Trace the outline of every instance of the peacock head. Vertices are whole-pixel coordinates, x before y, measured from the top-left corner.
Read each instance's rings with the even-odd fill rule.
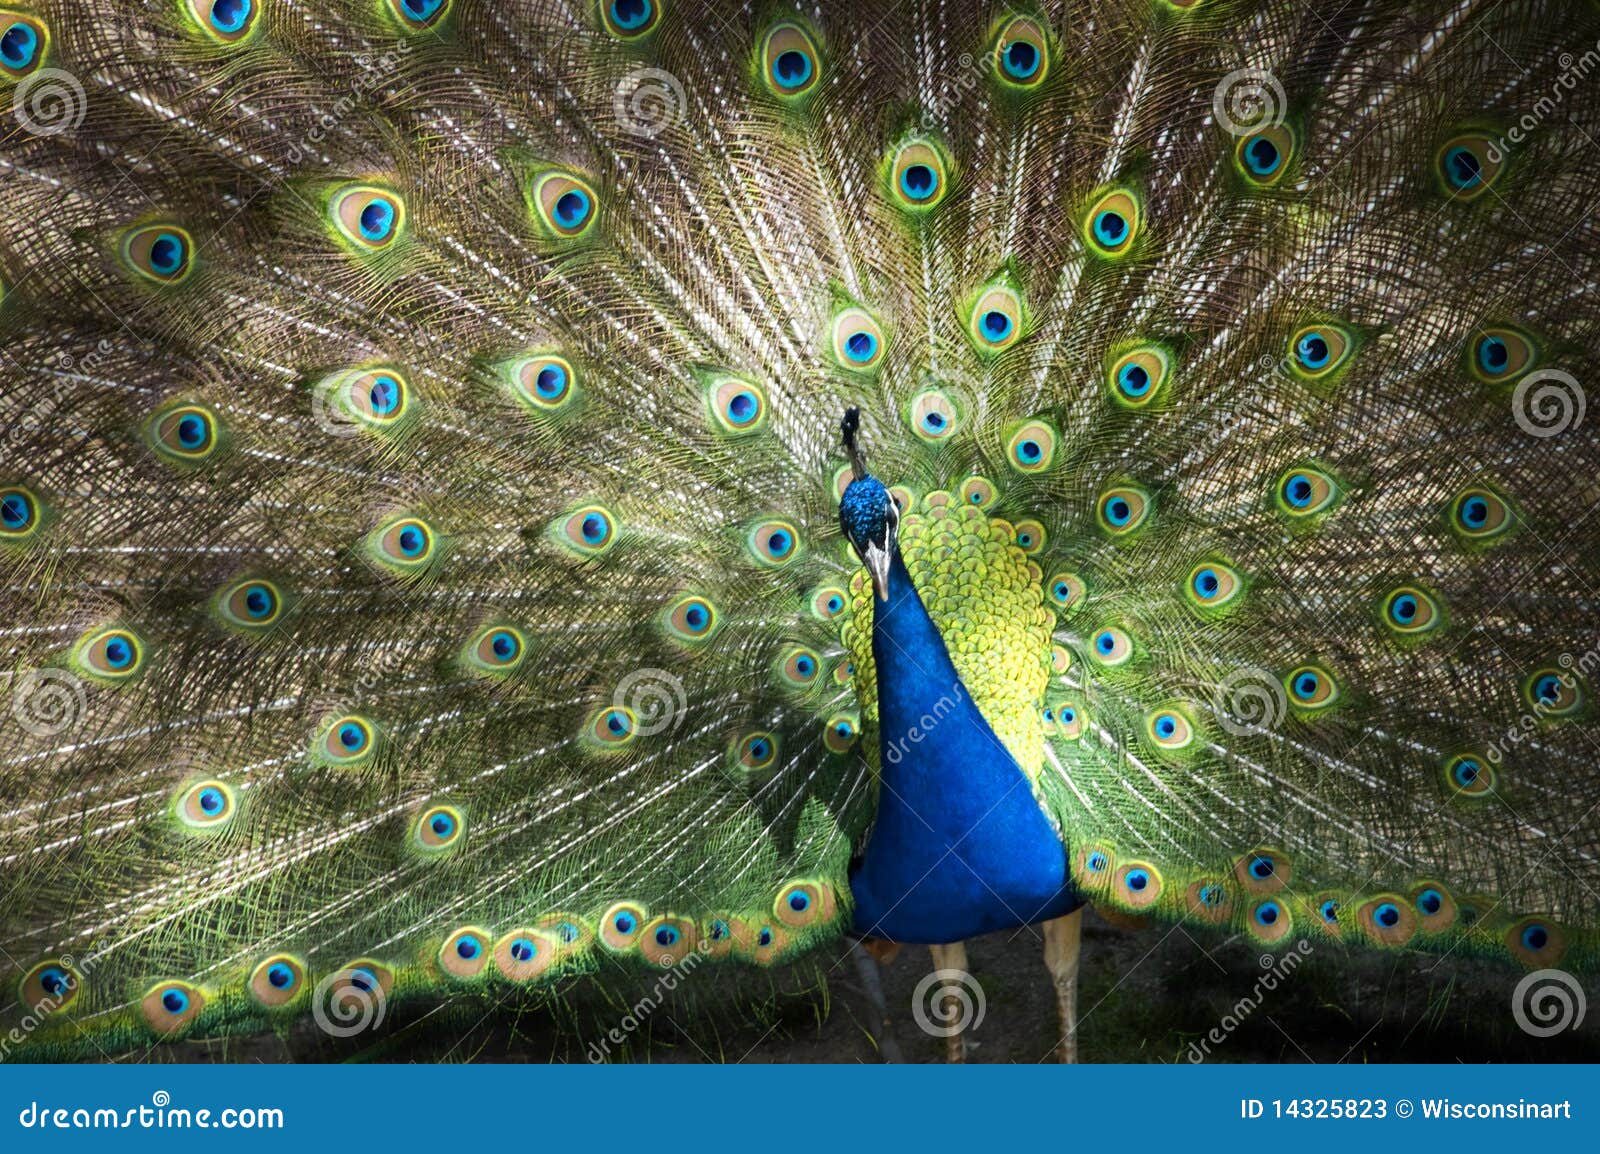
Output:
[[[845,446],[851,460],[854,478],[842,495],[840,503],[840,520],[842,530],[871,576],[877,598],[882,601],[888,600],[888,579],[891,560],[898,547],[899,510],[887,488],[868,473],[855,438],[859,423],[858,409],[847,409],[843,424]]]

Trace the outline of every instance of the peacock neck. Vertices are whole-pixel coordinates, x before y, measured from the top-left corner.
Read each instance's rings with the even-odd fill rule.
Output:
[[[852,878],[857,927],[863,934],[909,942],[953,942],[985,932],[1058,916],[1076,906],[1067,872],[1065,847],[1036,801],[1029,781],[973,702],[896,547],[889,567],[886,599],[874,601],[873,648],[877,684],[880,784],[877,818]]]

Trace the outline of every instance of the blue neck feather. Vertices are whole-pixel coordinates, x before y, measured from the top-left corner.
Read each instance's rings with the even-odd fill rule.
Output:
[[[925,609],[896,546],[889,571],[888,600],[874,602],[873,651],[877,674],[881,776],[876,820],[864,852],[852,872],[856,930],[864,935],[904,942],[945,944],[983,933],[1060,916],[1080,904],[1071,885],[1066,850],[1035,799],[1029,781],[977,709],[955,669],[939,631]]]

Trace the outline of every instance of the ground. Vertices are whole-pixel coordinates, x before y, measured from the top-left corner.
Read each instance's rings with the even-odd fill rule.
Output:
[[[1472,960],[1314,946],[1294,963],[1267,956],[1246,939],[1220,939],[1191,927],[1133,930],[1109,924],[1091,912],[1085,918],[1080,1003],[1083,1062],[1600,1062],[1600,983],[1584,983],[1589,1009],[1581,1026],[1544,1039],[1525,1033],[1512,1013],[1512,995],[1523,973]],[[802,977],[776,979],[760,1015],[708,1025],[715,1013],[670,1001],[650,1009],[620,993],[580,1014],[536,1009],[514,1014],[503,1002],[473,1002],[444,1008],[398,1007],[380,1033],[331,1044],[307,1020],[285,1037],[156,1047],[150,1060],[582,1061],[595,1059],[660,1062],[943,1062],[946,1043],[920,1028],[912,1011],[915,988],[933,969],[926,948],[908,947],[885,966],[847,954],[831,958],[824,998]],[[1034,930],[976,938],[968,944],[969,969],[983,999],[983,1019],[966,1034],[970,1062],[1048,1062],[1058,1039],[1054,995]],[[689,972],[683,990],[717,988],[716,980]],[[888,1021],[868,989],[877,982]]]

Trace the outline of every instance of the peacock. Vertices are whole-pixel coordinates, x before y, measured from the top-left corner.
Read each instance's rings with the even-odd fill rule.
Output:
[[[867,946],[927,945],[940,972],[965,970],[964,940],[1000,929],[1041,942],[1061,1016],[1061,1059],[1077,1057],[1075,986],[1084,907],[1283,949],[1413,950],[1581,972],[1600,964],[1600,739],[1592,694],[1600,653],[1600,447],[1584,390],[1599,377],[1600,9],[1584,1],[1257,0],[0,0],[0,421],[0,622],[8,699],[0,711],[0,966],[12,1060],[117,1057],[169,1040],[238,1038],[477,993],[518,1008],[694,965],[754,983]]]

